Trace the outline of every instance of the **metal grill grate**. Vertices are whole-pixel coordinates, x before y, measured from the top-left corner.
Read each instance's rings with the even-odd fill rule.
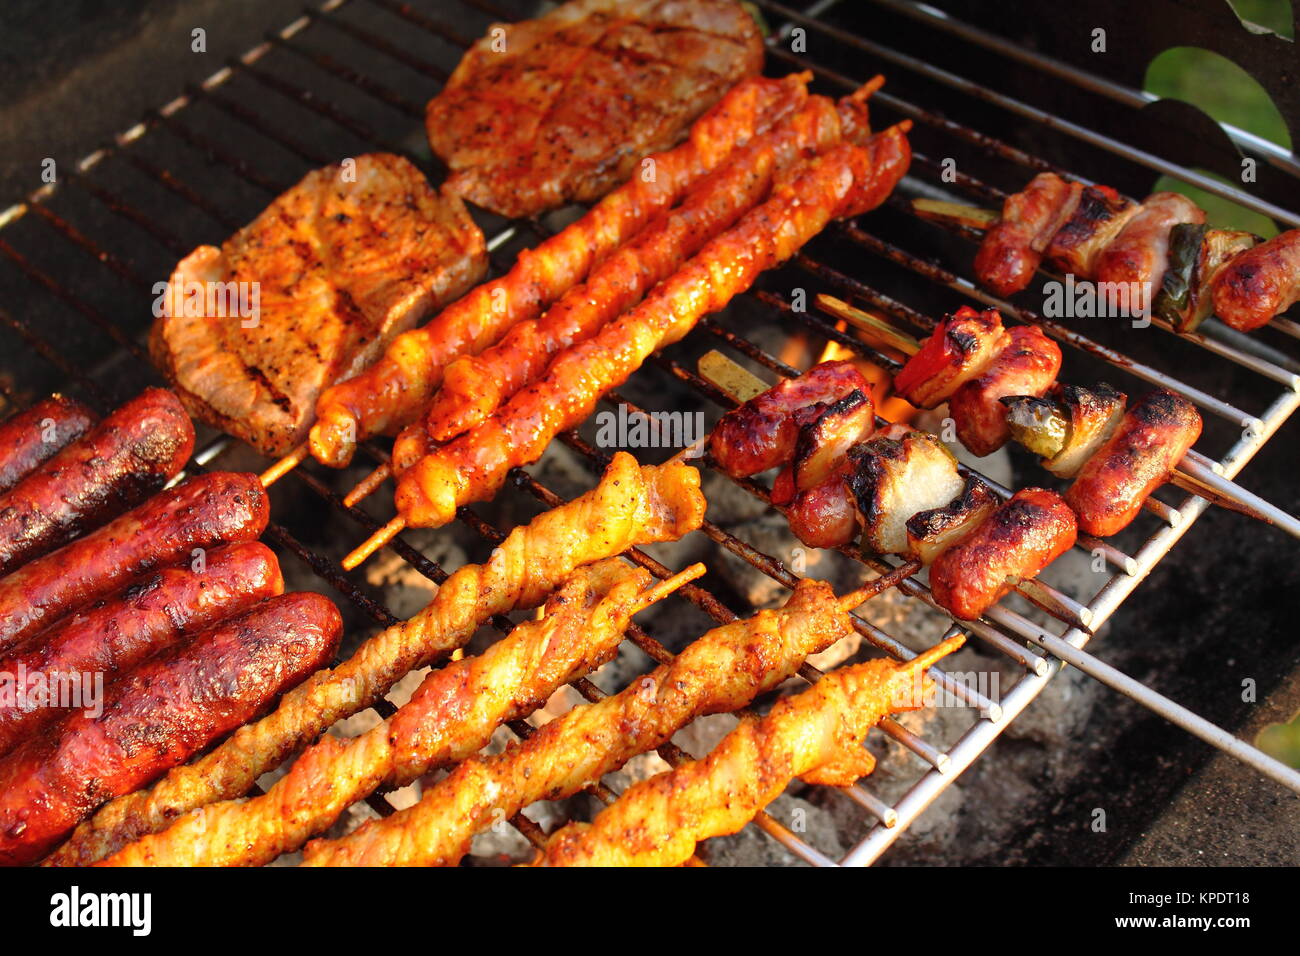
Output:
[[[424,103],[453,68],[462,50],[493,21],[524,15],[481,0],[429,5],[427,11],[393,0],[328,0],[75,164],[75,169],[0,215],[1,294],[23,296],[22,315],[0,307],[0,323],[49,366],[32,374],[41,385],[73,382],[103,408],[142,386],[151,372],[142,342],[154,280],[196,245],[238,228],[307,169],[375,148],[405,155],[439,180],[443,172],[428,154],[421,121]],[[936,671],[937,680],[969,707],[969,725],[954,745],[941,748],[887,719],[880,732],[918,757],[925,770],[893,805],[872,794],[870,779],[847,792],[864,813],[862,836],[840,864],[872,863],[1069,663],[1299,792],[1300,776],[1082,650],[1094,630],[1107,620],[1203,512],[1206,502],[1188,496],[1174,504],[1153,500],[1143,521],[1156,530],[1129,550],[1083,538],[1079,546],[1102,554],[1113,572],[1085,604],[1040,581],[1021,586],[1021,594],[1051,616],[1047,628],[1004,606],[967,630],[1015,664],[1016,679],[997,702]],[[1247,339],[1221,327],[1179,338],[1210,360],[1234,363],[1268,384],[1270,398],[1256,414],[1054,321],[989,295],[966,279],[875,234],[878,218],[836,225],[782,271],[806,286],[842,294],[925,329],[925,310],[953,293],[1000,309],[1126,375],[1179,392],[1242,433],[1217,460],[1201,460],[1229,478],[1236,475],[1300,403],[1300,366],[1276,345],[1300,336],[1296,321],[1276,319],[1267,340]],[[1300,224],[1296,214],[831,24],[835,0],[821,0],[802,12],[768,0],[757,1],[775,31],[769,42],[770,68],[811,69],[830,88],[853,88],[873,72],[906,71],[1141,165],[1190,182],[1291,225]],[[888,121],[909,116],[928,141],[1023,171],[1055,168],[1050,162],[887,91],[871,102]],[[798,373],[717,317],[706,318],[685,342],[651,361],[630,384],[665,375],[725,408],[731,402],[678,359],[703,344],[718,347],[781,377]],[[881,216],[913,218],[904,194],[954,199],[949,186],[983,203],[1000,203],[1006,193],[964,172],[945,182],[940,161],[918,148],[912,173]],[[917,5],[876,0],[880,7],[1090,88],[1102,82]],[[303,543],[288,527],[273,522],[267,534],[380,627],[397,620],[327,556]],[[878,362],[889,360],[816,314],[794,310],[773,282],[747,296],[753,309]],[[509,223],[483,213],[496,270],[507,268],[516,250],[551,233],[540,219]],[[786,588],[796,580],[784,564],[709,520],[700,533]],[[308,465],[291,477],[323,508],[349,516],[363,536],[381,524],[364,510],[344,507],[325,471]],[[844,548],[838,560],[862,563],[911,598],[936,606],[911,566]],[[837,863],[771,817],[760,815],[755,824],[809,864]],[[734,620],[736,613],[706,588],[692,583],[669,600],[687,599],[715,622]],[[916,651],[857,615],[853,623],[868,645],[907,660]],[[448,572],[400,538],[389,546],[418,573],[439,584]],[[549,508],[561,500],[531,473],[516,469],[512,486]],[[664,644],[634,625],[627,638],[659,664],[672,658]],[[561,439],[598,473],[607,456],[572,431]],[[505,532],[464,507],[458,521],[491,545]],[[217,435],[194,456],[196,469],[231,454],[231,441]],[[673,572],[647,553],[635,550],[629,557],[662,579]],[[790,52],[789,36],[806,30],[817,58]],[[544,838],[539,827],[520,813],[511,822],[536,845]],[[881,281],[870,285],[851,263],[865,251]],[[572,686],[589,701],[603,696],[594,683],[581,679]],[[871,68],[850,79],[839,64],[865,59]],[[91,341],[85,358],[53,343]],[[687,756],[669,743],[658,751],[671,764]],[[971,236],[958,228],[952,238],[969,258]],[[382,815],[394,808],[378,793],[367,802]],[[737,484],[765,501],[768,491],[750,480]],[[384,449],[368,443],[363,450],[376,463],[386,460]],[[1110,83],[1102,89],[1116,98],[1139,95]],[[590,791],[605,803],[616,795],[600,784]],[[509,728],[526,737],[531,725],[517,720]],[[819,672],[805,664],[799,674],[811,682]],[[639,407],[620,393],[605,401]],[[394,708],[384,700],[376,709],[386,717]],[[504,634],[510,620],[492,622]]]

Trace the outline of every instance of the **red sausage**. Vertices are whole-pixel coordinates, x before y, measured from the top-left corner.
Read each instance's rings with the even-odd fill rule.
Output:
[[[1103,537],[1118,533],[1136,517],[1145,501],[1170,475],[1201,433],[1202,421],[1193,404],[1181,396],[1165,390],[1157,390],[1139,399],[1126,413],[1113,434],[1083,466],[1064,498],[1078,514],[1080,528],[1090,534]]]
[[[1078,205],[1082,190],[1081,184],[1071,183],[1052,173],[1041,173],[1023,191],[1009,196],[1004,204],[1000,221],[988,231],[976,256],[974,267],[978,281],[1003,297],[1025,289],[1042,261],[1044,251],[1059,228],[1071,216]]]
[[[999,398],[1016,395],[1043,396],[1054,382],[1061,368],[1062,354],[1058,344],[1033,326],[1017,326],[1008,330],[1009,340],[981,375],[961,386],[949,399],[949,410],[954,420],[959,441],[975,455],[985,456],[1000,448],[1010,437],[1005,408]]]
[[[231,542],[255,540],[265,528],[270,511],[267,498],[256,474],[216,472],[198,476],[161,493],[105,526],[0,579],[0,650],[4,650],[81,606],[125,587],[129,582],[150,570],[189,559],[192,550]]]
[[[799,427],[795,419],[796,412],[809,407],[829,405],[857,389],[870,396],[870,387],[860,372],[849,361],[831,361],[817,365],[802,375],[782,382],[751,399],[722,417],[713,431],[710,441],[710,453],[721,468],[734,477],[747,477],[788,462],[794,453]]]
[[[0,424],[0,492],[6,491],[67,445],[87,432],[96,420],[96,416],[82,404],[72,399],[56,394],[11,417]]]
[[[833,548],[850,543],[860,531],[859,517],[855,499],[847,480],[853,466],[846,459],[837,470],[817,485],[796,495],[784,509],[792,532],[807,546],[821,548]],[[792,477],[789,488],[793,489]]]
[[[302,592],[273,598],[164,651],[137,667],[105,692],[99,714],[93,708],[74,711],[0,760],[0,863],[18,866],[38,859],[101,803],[139,788],[261,712],[280,695],[331,660],[342,632],[340,613],[328,599],[315,593]]]
[[[1032,579],[1055,558],[1073,546],[1077,537],[1076,515],[1055,492],[1039,488],[1027,488],[1019,491],[997,509],[964,540],[940,555],[930,568],[930,584],[934,600],[959,619],[976,620],[1022,579]]]
[[[1217,273],[1213,281],[1213,301],[1216,314],[1227,324],[1241,331],[1250,331],[1266,324],[1300,299],[1300,230],[1290,230],[1235,257]]]
[[[173,393],[162,389],[148,389],[104,419],[83,438],[66,447],[0,497],[0,573],[11,571],[22,563],[52,551],[77,536],[100,525],[144,500],[179,472],[192,453],[195,435],[190,419]]]
[[[183,634],[201,630],[283,591],[283,580],[275,554],[259,541],[221,547],[207,555],[204,564],[164,569],[137,581],[119,596],[98,603],[25,641],[0,663],[0,713],[0,754],[6,753],[64,712],[45,696],[56,675],[102,674],[108,683],[149,656],[181,639]]]

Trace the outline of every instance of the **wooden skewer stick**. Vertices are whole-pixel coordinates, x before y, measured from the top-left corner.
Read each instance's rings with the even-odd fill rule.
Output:
[[[352,507],[378,489],[392,474],[391,462],[385,461],[380,464],[369,474],[360,481],[343,499],[345,505]]]
[[[342,559],[341,563],[343,568],[350,571],[369,558],[372,554],[390,541],[406,527],[405,519],[399,514],[374,533],[359,546]]]
[[[636,609],[635,613],[645,609],[677,590],[686,584],[703,576],[707,571],[706,567],[701,561],[691,565],[674,575],[658,581],[650,588],[640,594],[632,606]]]
[[[309,442],[303,442],[296,447],[260,475],[260,481],[264,488],[269,487],[304,461],[310,453]]]
[[[913,199],[912,204],[913,209],[919,217],[928,220],[949,223],[981,231],[987,230],[1000,220],[1001,216],[999,211],[945,201],[928,199]]]
[[[1208,501],[1255,519],[1278,526],[1294,536],[1300,537],[1300,521],[1273,505],[1195,461],[1189,455],[1184,457],[1169,479],[1170,483]],[[882,319],[832,296],[820,294],[815,298],[819,308],[909,356],[915,355],[920,350],[920,343]]]

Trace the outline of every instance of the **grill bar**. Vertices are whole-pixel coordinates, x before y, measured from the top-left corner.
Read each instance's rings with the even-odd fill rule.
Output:
[[[840,863],[859,864],[875,860],[940,791],[983,751],[1059,669],[1062,657],[1268,774],[1259,752],[1081,651],[1093,628],[1101,625],[1195,521],[1207,503],[1191,498],[1179,507],[1158,509],[1167,521],[1133,557],[1099,542],[1110,565],[1120,569],[1086,605],[1047,588],[1035,589],[1039,601],[1064,627],[1060,637],[1001,607],[969,629],[1026,669],[1001,701],[988,700],[936,670],[935,677],[981,717],[946,753],[891,720],[878,729],[931,767],[904,799],[892,808],[859,785],[848,793],[877,823]],[[402,154],[363,121],[254,64],[281,48],[293,59],[307,61],[321,74],[351,85],[409,119],[423,114],[419,103],[305,42],[307,27],[323,22],[330,31],[439,81],[447,72],[338,14],[347,0],[330,0],[265,41],[79,162],[74,182],[87,195],[173,255],[188,253],[190,245],[109,189],[84,177],[110,155],[119,155],[148,180],[231,230],[239,225],[222,207],[130,147],[152,130],[165,131],[212,162],[218,162],[261,191],[274,194],[290,186],[255,169],[176,116],[185,107],[202,99],[265,139],[316,166],[330,160],[220,90],[239,73],[366,143]],[[1258,418],[1206,394],[1203,406],[1252,428],[1220,461],[1204,459],[1216,471],[1234,477],[1300,402],[1293,372],[1220,341],[1185,337],[1215,354],[1290,387]],[[57,190],[51,183],[0,215],[1,229],[34,210],[51,228],[134,286],[149,287],[137,271],[44,204]],[[109,318],[69,291],[0,237],[0,251],[32,281],[110,338],[116,347],[139,359],[144,351]],[[877,94],[877,100],[1001,159],[1034,169],[1048,168],[1043,160],[896,97]],[[395,619],[387,609],[364,594],[326,558],[311,551],[278,524],[271,535],[381,626]],[[924,327],[924,314],[806,255],[795,264],[807,273],[868,302]],[[929,264],[849,223],[838,233],[891,261],[976,299],[983,293],[949,272],[947,281],[927,273]],[[106,406],[104,388],[69,363],[25,323],[0,308],[0,322]],[[778,562],[710,521],[703,531],[721,546],[788,588],[795,578]],[[815,315],[795,313],[781,297],[758,289],[751,298],[872,359],[867,346]],[[895,63],[896,51],[875,52],[850,34],[768,0],[758,4],[786,21],[779,37],[803,22],[837,40]],[[796,371],[711,318],[701,323],[702,331],[779,375]],[[469,41],[434,19],[393,0],[368,0],[367,6],[386,11],[453,45],[464,47]],[[910,568],[842,548],[847,556],[898,582],[899,590],[928,601],[928,590],[910,577]],[[300,479],[317,499],[372,531],[379,523],[356,508],[347,508],[310,470],[298,469]],[[756,824],[806,861],[822,866],[833,861],[766,815]],[[868,642],[902,660],[916,653],[856,614],[853,625]],[[720,623],[736,615],[703,587],[690,584],[680,593]],[[447,576],[441,567],[398,538],[391,545],[406,562],[435,583]],[[656,356],[656,364],[712,401],[720,401],[715,389],[671,359]],[[526,471],[515,470],[513,483],[551,507],[561,500]],[[772,54],[842,85],[858,85],[835,72],[787,53],[772,43]],[[541,235],[544,227],[535,221],[505,225],[489,242],[493,250],[516,237],[520,226]],[[465,508],[457,518],[488,541],[504,534]],[[637,627],[627,634],[633,643],[659,662],[668,651]],[[598,467],[608,457],[572,433],[563,440]],[[999,193],[967,175],[957,185],[986,199]],[[639,551],[628,556],[661,578],[671,571]],[[230,441],[221,438],[199,452],[200,467],[220,455]],[[1063,327],[1064,340],[1088,352],[1101,347]],[[514,823],[536,845],[542,837],[537,827],[522,815]],[[510,13],[473,0],[470,5],[503,20]],[[1132,359],[1115,352],[1112,364],[1134,372]],[[599,690],[582,680],[575,687],[590,700]],[[392,809],[378,794],[370,802],[381,813]],[[594,796],[608,802],[613,793],[598,786]],[[378,462],[386,456],[371,445],[364,450]],[[1041,656],[1008,635],[1052,653]],[[819,673],[807,665],[800,675],[814,681]],[[917,166],[933,170],[936,164],[922,155]],[[375,710],[386,716],[393,706],[384,700]],[[764,498],[764,489],[741,482],[750,491]],[[1013,309],[1025,321],[1047,321]],[[615,392],[607,400],[634,406]],[[1294,789],[1297,781],[1272,774]]]

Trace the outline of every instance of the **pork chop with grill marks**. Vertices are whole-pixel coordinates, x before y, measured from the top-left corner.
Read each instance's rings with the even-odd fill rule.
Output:
[[[173,382],[191,414],[246,441],[268,456],[281,456],[305,438],[312,423],[317,396],[327,385],[352,376],[376,359],[390,340],[453,301],[481,279],[486,269],[485,241],[460,198],[448,192],[435,193],[419,170],[401,156],[372,153],[312,172],[221,246],[201,246],[176,265],[149,338],[153,359]]]
[[[467,51],[442,92],[427,105],[427,130],[433,149],[452,169],[447,185],[475,204],[512,218],[535,214],[574,201],[591,202],[631,176],[645,155],[670,147],[684,135],[689,125],[738,80],[762,69],[762,38],[752,17],[733,0],[574,0],[539,18],[510,25],[496,24]]]

